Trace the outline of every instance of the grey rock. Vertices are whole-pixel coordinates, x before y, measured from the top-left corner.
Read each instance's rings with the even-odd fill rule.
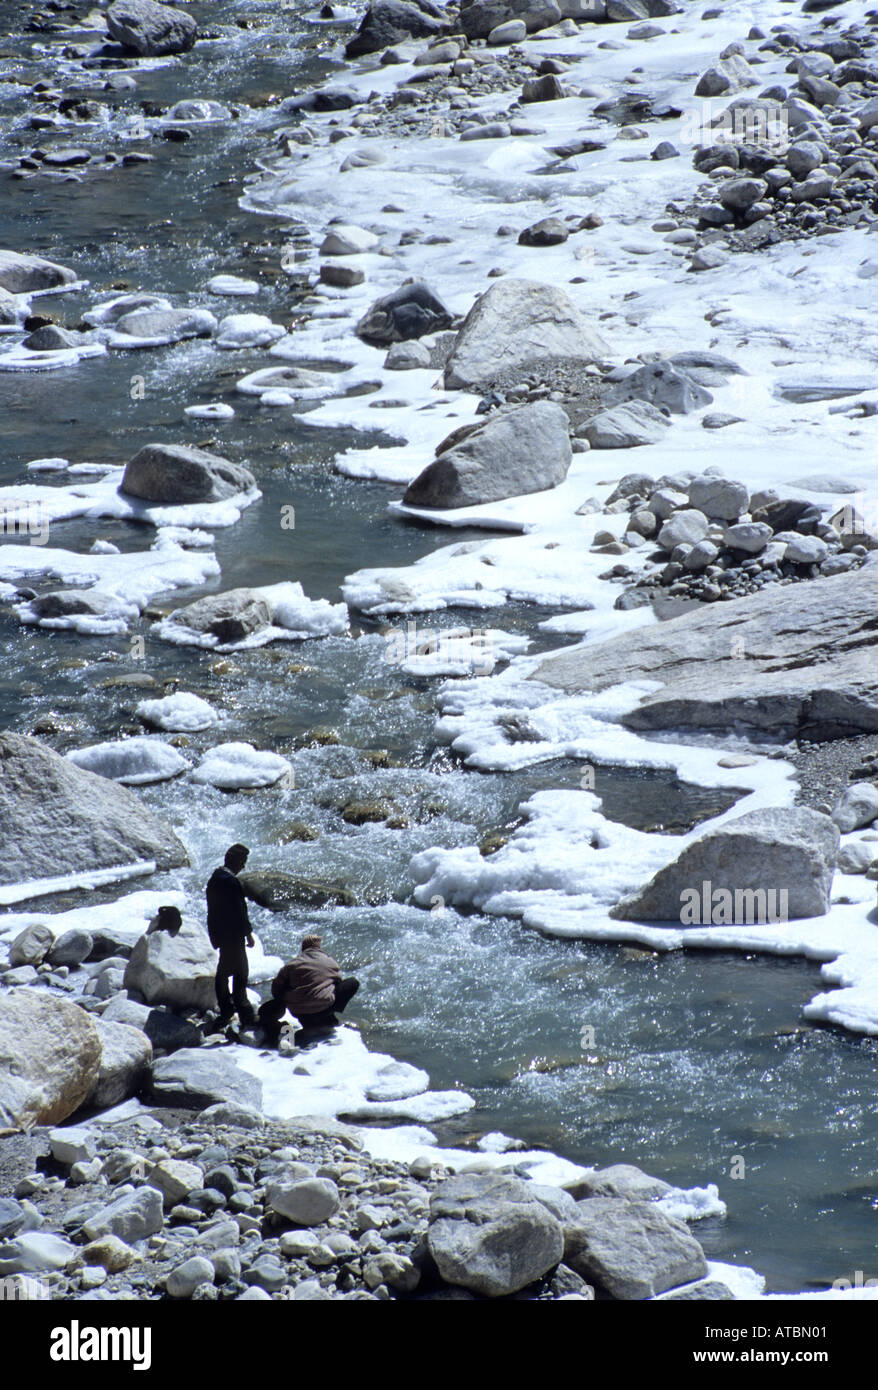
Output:
[[[217,455],[189,446],[154,443],[142,447],[127,464],[119,488],[122,493],[155,503],[178,504],[220,501],[235,495],[248,492],[255,487],[255,478],[250,471]]]
[[[165,1207],[173,1207],[179,1204],[185,1204],[191,1193],[195,1192],[207,1185],[203,1179],[202,1169],[195,1163],[170,1158],[162,1160],[151,1168],[148,1174],[148,1183],[162,1194]]]
[[[118,1198],[87,1219],[83,1226],[83,1233],[90,1242],[112,1234],[128,1244],[148,1237],[162,1229],[164,1222],[161,1193],[153,1187],[145,1186]]]
[[[566,477],[572,456],[567,415],[559,405],[550,402],[539,401],[505,412],[496,412],[455,442],[457,432],[439,446],[437,457],[406,489],[403,500],[407,505],[443,509],[462,507],[545,490],[557,486]]]
[[[573,364],[587,364],[603,357],[607,350],[604,341],[586,322],[565,293],[555,287],[535,282],[503,278],[477,299],[460,328],[445,370],[446,388],[467,389],[490,387],[497,377],[519,370],[526,372],[536,363],[548,359],[561,359]]]
[[[239,588],[207,596],[172,612],[171,619],[175,625],[216,637],[221,644],[238,642],[271,622],[272,613],[267,601],[251,589]]]
[[[93,1021],[78,1005],[42,990],[10,989],[0,993],[0,1128],[30,1128],[34,1125],[57,1125],[74,1113],[90,1094],[98,1075],[101,1051],[100,1038]]]
[[[703,475],[692,480],[688,488],[688,497],[691,506],[703,512],[711,519],[734,521],[746,511],[749,503],[749,490],[744,484],[728,479]]]
[[[143,345],[161,346],[188,339],[213,336],[217,326],[217,320],[209,311],[194,309],[168,309],[148,308],[135,310],[120,317],[114,325],[115,333],[137,340],[143,340]],[[121,345],[114,339],[115,346]]]
[[[3,826],[4,850],[0,882],[12,883],[122,865],[138,861],[155,860],[159,868],[174,867],[186,862],[185,850],[171,830],[128,789],[82,769],[45,747],[36,739],[7,732],[0,734],[0,822]]]
[[[857,840],[841,846],[838,853],[837,866],[839,872],[847,874],[865,874],[878,859],[878,845],[873,842]]]
[[[312,1226],[321,1224],[336,1212],[340,1204],[338,1188],[331,1179],[311,1177],[288,1182],[272,1183],[267,1190],[267,1201],[274,1211],[301,1226]]]
[[[107,28],[111,37],[124,46],[132,49],[143,56],[165,56],[186,52],[194,46],[198,31],[196,21],[183,11],[149,0],[114,0],[106,13]]]
[[[821,564],[827,557],[828,551],[826,543],[820,537],[812,535],[794,535],[788,539],[785,535],[777,538],[786,540],[786,553],[785,558],[791,562],[799,564]]]
[[[723,207],[735,212],[743,212],[764,198],[767,191],[767,186],[764,180],[752,177],[742,177],[729,180],[719,186],[719,198]]]
[[[539,1278],[560,1262],[565,1248],[561,1224],[523,1181],[501,1174],[462,1174],[439,1185],[431,1199],[428,1246],[444,1280],[492,1298],[514,1293]]]
[[[58,936],[49,950],[47,958],[51,966],[63,966],[76,967],[88,958],[92,950],[93,938],[88,931],[78,928],[72,928]]]
[[[243,1271],[243,1279],[248,1285],[260,1287],[271,1293],[279,1291],[284,1285],[287,1277],[284,1268],[278,1260],[266,1254],[259,1257],[251,1267]]]
[[[718,558],[719,550],[717,546],[709,540],[705,539],[696,543],[683,559],[683,568],[690,572],[700,572],[712,564]]]
[[[715,97],[740,91],[758,84],[757,79],[745,58],[738,54],[729,54],[704,72],[695,88],[695,95],[701,97]]]
[[[711,1279],[705,1279],[684,1289],[673,1290],[660,1296],[657,1301],[665,1302],[670,1301],[726,1301],[733,1300],[735,1296],[724,1283]]]
[[[27,1219],[27,1212],[18,1201],[11,1197],[0,1196],[0,1241],[5,1241],[14,1236],[24,1226]]]
[[[849,786],[832,812],[832,819],[842,833],[846,834],[858,829],[872,825],[878,817],[878,786],[868,782],[857,782]]]
[[[39,966],[46,957],[53,943],[54,936],[50,928],[38,923],[26,927],[14,937],[9,950],[9,961],[12,966],[30,965]]]
[[[194,1007],[205,1010],[215,1007],[214,977],[216,970],[216,954],[204,929],[191,919],[185,919],[175,935],[162,931],[145,934],[138,939],[126,967],[124,981],[125,988],[139,993],[147,1004],[175,1007]]]
[[[728,259],[728,252],[717,246],[708,245],[699,249],[693,256],[690,262],[690,269],[698,272],[716,268],[724,264]]]
[[[606,396],[609,404],[638,400],[648,401],[657,407],[663,407],[674,413],[685,414],[713,402],[713,396],[696,382],[685,372],[665,360],[647,364],[635,370],[612,387]]]
[[[816,373],[813,377],[801,376],[779,380],[775,385],[774,394],[784,399],[799,403],[836,399],[859,394],[878,389],[878,377],[858,377],[823,379]]]
[[[522,42],[527,35],[527,27],[523,19],[514,19],[497,24],[487,35],[487,41],[490,46],[503,46]]]
[[[218,1103],[233,1103],[261,1110],[262,1098],[262,1085],[256,1078],[240,1070],[230,1058],[213,1050],[181,1049],[169,1057],[159,1059],[153,1064],[152,1093],[158,1103],[186,1109],[198,1109]]]
[[[189,1299],[200,1285],[206,1283],[213,1284],[215,1277],[214,1265],[205,1256],[194,1256],[172,1270],[165,1282],[167,1291],[172,1299]]]
[[[387,347],[396,342],[419,338],[450,327],[452,322],[451,314],[425,283],[413,280],[398,290],[377,300],[360,320],[356,328],[357,335],[372,345]]]
[[[239,881],[247,898],[272,911],[287,911],[296,906],[320,907],[329,904],[355,905],[356,896],[341,884],[323,883],[275,870],[247,872],[239,875]]]
[[[167,1053],[199,1046],[202,1039],[201,1030],[197,1025],[166,1007],[149,1008],[148,1006],[133,1005],[127,1000],[128,1006],[143,1011],[145,1017],[133,1025],[142,1029],[151,1042],[154,1049]],[[119,1007],[112,1002],[103,1017],[108,1017],[110,1009],[114,1009],[114,1016]],[[134,1021],[122,1016],[118,1021],[125,1022]]]
[[[137,1028],[118,1022],[108,1021],[103,1017],[94,1019],[101,1041],[102,1052],[98,1077],[88,1099],[89,1104],[97,1108],[110,1107],[138,1093],[147,1076],[152,1060],[152,1045],[148,1037]]]
[[[386,370],[403,371],[429,368],[431,364],[431,355],[428,349],[421,343],[416,340],[394,343],[389,349],[383,364]]]
[[[686,903],[684,895],[694,889],[700,896],[703,882],[732,893],[735,904],[734,921],[740,918],[738,894],[745,914],[760,920],[760,901],[775,902],[781,912],[785,892],[789,920],[821,916],[827,911],[838,845],[838,829],[828,817],[804,807],[774,807],[747,813],[694,840],[672,863],[659,871],[642,890],[613,908],[610,915],[623,920],[688,922],[681,915]]]
[[[790,146],[785,156],[786,167],[796,179],[804,179],[815,169],[823,163],[823,154],[821,148],[816,142],[808,141],[800,141]]]
[[[27,294],[42,290],[60,287],[75,282],[78,277],[73,270],[37,256],[0,249],[0,288],[11,294]]]
[[[560,219],[556,217],[548,217],[541,220],[525,229],[519,234],[518,243],[525,246],[534,247],[545,247],[565,243],[569,236],[569,230],[566,224]]]
[[[579,1200],[592,1197],[607,1197],[620,1198],[632,1201],[654,1201],[666,1195],[672,1190],[669,1184],[646,1173],[634,1165],[624,1164],[616,1164],[596,1170],[572,1182],[569,1189],[572,1195]]]
[[[30,608],[39,620],[75,615],[89,615],[100,616],[118,613],[118,601],[110,595],[87,590],[67,589],[51,591],[38,596],[30,601]]]
[[[265,1117],[262,1112],[254,1107],[230,1102],[221,1102],[210,1106],[202,1112],[202,1118],[205,1122],[249,1130],[262,1129],[266,1122]]]
[[[23,341],[22,346],[33,351],[52,351],[64,349],[76,346],[80,341],[79,336],[55,324],[47,324],[29,334]]]
[[[771,526],[764,522],[751,522],[737,523],[725,529],[723,537],[724,544],[729,547],[750,554],[757,554],[764,550],[767,544],[772,540],[773,534]]]
[[[638,729],[748,729],[769,732],[772,738],[789,739],[805,731],[814,738],[846,737],[858,732],[878,732],[878,675],[875,663],[876,637],[871,625],[878,602],[878,568],[868,565],[853,574],[768,590],[747,598],[688,612],[639,633],[636,652],[626,639],[610,639],[579,650],[555,654],[543,661],[531,678],[571,691],[602,690],[627,679],[661,681],[663,685],[622,717],[623,725]]]
[[[557,0],[472,0],[472,2],[463,6],[460,13],[460,27],[468,39],[487,39],[499,25],[519,21],[523,21],[527,33],[550,27],[558,23],[562,16]],[[505,40],[509,42],[520,40]]]
[[[0,1279],[19,1273],[35,1273],[64,1269],[76,1255],[76,1247],[55,1234],[41,1231],[30,1231],[21,1233],[5,1244],[0,1245]]]
[[[346,45],[345,57],[352,58],[380,51],[408,38],[432,37],[449,31],[448,19],[442,7],[427,0],[376,0],[368,8],[355,35]]]
[[[707,536],[709,527],[708,520],[704,513],[696,509],[684,509],[676,512],[662,525],[657,538],[660,546],[669,553],[679,544],[696,544]]]
[[[593,449],[631,448],[661,442],[671,421],[656,407],[646,400],[632,400],[601,411],[578,428],[577,435],[586,438]]]
[[[546,74],[526,81],[523,85],[520,99],[523,104],[530,104],[561,99],[565,96],[565,91],[558,77],[552,74]]]
[[[640,1301],[678,1285],[704,1277],[708,1271],[702,1249],[683,1223],[668,1217],[651,1202],[621,1201],[612,1197],[593,1197],[579,1203],[577,1220],[565,1228],[565,1263],[582,1276],[604,1288],[615,1299]]]

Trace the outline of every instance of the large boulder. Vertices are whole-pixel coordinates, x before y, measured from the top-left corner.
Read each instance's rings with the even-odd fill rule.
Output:
[[[505,278],[498,281],[476,300],[462,324],[445,369],[445,384],[447,388],[481,389],[491,386],[497,378],[512,371],[526,372],[536,362],[561,359],[571,364],[588,364],[604,357],[608,349],[603,339],[584,319],[563,290],[535,282]]]
[[[175,1007],[194,1007],[205,1010],[215,1007],[214,979],[217,959],[206,932],[198,923],[185,919],[177,934],[160,931],[144,935],[137,941],[125,971],[125,989],[139,991],[147,1004]]]
[[[653,1202],[629,1201],[612,1197],[593,1197],[580,1202],[576,1219],[565,1227],[565,1263],[583,1277],[599,1286],[617,1300],[641,1300],[704,1277],[709,1272],[703,1251],[682,1221],[666,1216]]]
[[[611,405],[634,400],[647,401],[659,408],[663,407],[673,413],[685,414],[713,402],[713,396],[684,371],[667,361],[649,363],[636,369],[610,389],[606,399]]]
[[[144,56],[165,56],[185,52],[193,47],[198,33],[196,21],[187,13],[152,0],[114,0],[106,14],[107,29],[111,37],[124,46]]]
[[[156,1103],[187,1109],[201,1109],[212,1104],[229,1102],[262,1110],[262,1084],[258,1079],[242,1071],[228,1055],[216,1051],[192,1048],[179,1050],[169,1057],[160,1059],[154,1063],[151,1088]]]
[[[641,891],[615,906],[611,916],[634,921],[675,921],[684,925],[797,919],[821,916],[828,911],[840,831],[829,817],[805,807],[772,807],[744,813],[693,841],[674,862],[659,871]]]
[[[152,1059],[152,1045],[148,1037],[137,1028],[98,1017],[94,1021],[99,1034],[102,1048],[98,1078],[88,1097],[88,1105],[98,1108],[108,1107],[119,1103],[138,1092],[147,1076]]]
[[[657,407],[646,401],[635,400],[602,410],[585,422],[576,432],[578,436],[587,439],[592,449],[633,448],[661,442],[671,422]]]
[[[818,741],[878,732],[878,632],[874,625],[878,602],[878,566],[867,562],[859,571],[785,587],[774,587],[743,599],[698,608],[638,632],[636,645],[625,635],[549,655],[529,677],[567,692],[600,691],[629,680],[659,683],[622,717],[623,724],[634,729],[751,730],[781,740],[803,736]]]
[[[255,488],[255,478],[249,470],[222,457],[195,447],[154,443],[142,447],[127,464],[119,488],[122,493],[152,502],[170,504],[219,501]]]
[[[449,328],[452,322],[451,314],[425,283],[411,280],[398,290],[378,299],[358,322],[356,330],[359,337],[373,346],[389,347],[392,343],[420,338],[428,334]]]
[[[345,46],[345,57],[353,58],[379,51],[410,38],[432,37],[450,31],[450,26],[443,8],[429,0],[376,0],[368,8],[354,37]]]
[[[501,1297],[517,1291],[538,1279],[560,1262],[564,1251],[563,1226],[525,1182],[498,1172],[456,1175],[439,1186],[431,1199],[428,1245],[440,1273],[447,1282],[490,1297]]]
[[[0,288],[12,294],[27,294],[47,289],[51,289],[75,282],[78,278],[73,270],[36,256],[0,248]]]
[[[134,793],[104,778],[78,768],[31,737],[8,732],[0,734],[0,824],[3,828],[3,853],[0,865],[0,883],[7,884],[153,860],[159,868],[172,868],[187,862],[185,850],[169,826],[139,801]]]
[[[91,1017],[71,1001],[31,989],[17,989],[0,994],[0,1128],[29,1128],[35,1125],[57,1125],[74,1113],[89,1096],[99,1076],[102,1040]]]
[[[174,625],[192,630],[197,633],[214,635],[221,643],[231,643],[239,641],[269,624],[272,619],[272,611],[268,602],[254,590],[241,588],[205,597],[174,611],[171,617]]]
[[[407,488],[402,501],[407,505],[440,509],[463,507],[541,491],[557,486],[566,476],[572,458],[567,414],[558,404],[538,401],[508,411],[492,414],[457,442],[440,444],[437,456]]]
[[[499,25],[515,20],[523,20],[527,32],[534,32],[558,23],[562,17],[561,6],[554,0],[473,0],[460,11],[460,28],[469,39],[484,39]]]

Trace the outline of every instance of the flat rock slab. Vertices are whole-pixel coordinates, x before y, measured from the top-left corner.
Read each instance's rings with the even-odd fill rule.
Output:
[[[625,681],[661,681],[662,688],[644,696],[621,722],[636,730],[678,729],[749,730],[788,740],[800,733],[818,741],[878,731],[878,566],[868,562],[857,572],[767,590],[757,595],[714,606],[692,609],[666,622],[601,642],[549,656],[529,677],[570,693],[602,690]]]
[[[153,1067],[152,1090],[157,1103],[192,1109],[225,1102],[261,1109],[262,1103],[262,1086],[259,1080],[241,1071],[232,1060],[213,1049],[204,1049],[180,1049],[171,1056],[157,1061]]]
[[[709,1272],[702,1249],[683,1222],[667,1217],[654,1203],[595,1196],[579,1203],[577,1219],[565,1228],[565,1262],[583,1277],[605,1289],[613,1298],[621,1300],[641,1300],[702,1278]]]

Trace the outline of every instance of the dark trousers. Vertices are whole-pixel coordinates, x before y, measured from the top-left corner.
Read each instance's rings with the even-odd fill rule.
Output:
[[[332,1007],[317,1013],[295,1015],[306,1030],[331,1026],[337,1023],[336,1013],[344,1010],[347,1004],[359,988],[359,981],[352,977],[335,982],[334,990],[334,1002]],[[280,1030],[280,1022],[286,1010],[286,1005],[282,1000],[270,999],[261,1005],[258,1017],[261,1025],[268,1035],[278,1037]]]
[[[221,1021],[229,1021],[236,1011],[242,1025],[251,1025],[255,1020],[255,1014],[247,996],[247,986],[249,978],[249,966],[244,939],[224,945],[220,949],[215,981],[215,988]],[[229,985],[230,976],[232,980],[232,989],[230,994]]]

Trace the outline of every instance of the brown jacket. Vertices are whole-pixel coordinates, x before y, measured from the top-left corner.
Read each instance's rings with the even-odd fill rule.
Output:
[[[287,1009],[296,1016],[320,1013],[332,1008],[335,1000],[335,985],[341,978],[341,971],[337,962],[318,948],[309,948],[281,969],[272,984],[272,996],[279,1001],[283,1001]]]

